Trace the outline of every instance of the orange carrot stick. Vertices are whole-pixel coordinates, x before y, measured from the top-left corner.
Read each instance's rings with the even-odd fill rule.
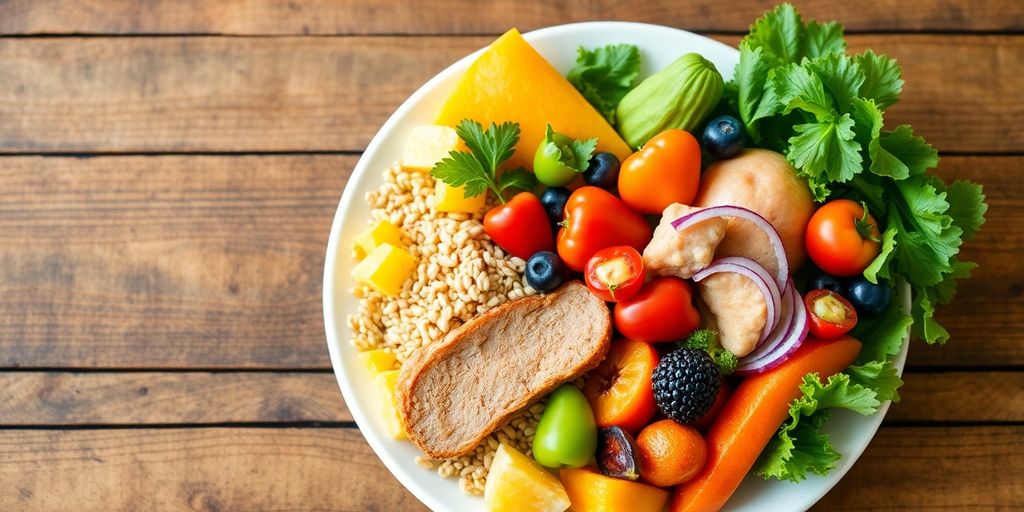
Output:
[[[691,480],[677,487],[669,511],[676,512],[716,511],[722,508],[752,467],[759,455],[788,415],[790,403],[801,395],[799,387],[806,374],[816,372],[823,380],[843,370],[854,361],[861,348],[859,341],[848,336],[826,342],[809,337],[798,350],[780,366],[765,373],[743,379],[709,430],[705,438],[707,445],[707,462],[701,472]]]

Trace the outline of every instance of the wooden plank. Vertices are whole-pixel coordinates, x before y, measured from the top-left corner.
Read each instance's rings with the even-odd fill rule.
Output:
[[[1024,506],[1024,488],[1020,484],[1024,471],[1024,458],[1020,457],[1020,447],[1024,439],[1024,427],[930,428],[887,428],[883,427],[853,468],[814,509],[824,511],[847,510],[965,510],[980,511],[1018,509]]]
[[[135,429],[131,430],[0,431],[0,481],[17,492],[0,493],[0,509],[28,512],[73,508],[82,512],[117,510],[288,510],[293,511],[426,510],[386,472],[355,429]],[[1024,503],[1024,488],[1018,484],[1024,473],[1024,460],[1017,455],[1024,436],[1023,427],[919,428],[882,428],[856,466],[815,510],[918,510],[934,508],[992,510]]]
[[[0,338],[4,342],[0,365],[10,367],[222,367],[329,368],[321,314],[321,288],[324,251],[333,213],[355,158],[332,156],[217,157],[7,158],[0,167],[0,254]]]
[[[110,373],[37,372],[0,372],[0,426],[148,425],[248,423],[330,422],[353,421],[342,399],[333,374],[311,373],[232,372],[226,373],[185,372],[177,373],[144,372]],[[1024,422],[1024,406],[1018,398],[1024,395],[1024,372],[964,372],[914,373],[904,374],[905,386],[901,389],[902,401],[891,408],[886,418],[887,422]]]
[[[252,38],[169,37],[163,38],[116,38],[0,39],[0,112],[0,152],[120,152],[361,150],[394,108],[426,80],[462,56],[488,43],[492,37],[320,37]],[[849,37],[852,49],[870,47],[898,58],[907,82],[905,100],[894,107],[887,117],[888,124],[910,123],[941,150],[961,152],[1019,152],[1024,146],[1024,106],[1015,100],[1024,86],[1024,36],[863,35]],[[722,41],[736,45],[738,36],[719,36]]]
[[[901,401],[891,406],[885,418],[885,422],[1020,422],[1024,421],[1024,372],[958,372],[928,373],[904,373],[905,385],[900,389]]]
[[[356,429],[142,429],[136,430],[34,431],[0,431],[0,476],[5,492],[0,492],[0,509],[26,512],[74,509],[81,512],[157,510],[190,512],[247,511],[317,511],[350,512],[360,511],[427,510],[410,494],[404,490],[377,459]]]
[[[315,156],[290,157],[170,156],[162,157],[6,157],[0,161],[0,238],[9,242],[0,246],[0,338],[5,342],[0,367],[175,368],[329,368],[320,310],[323,255],[330,221],[355,157]],[[989,222],[963,252],[966,258],[981,263],[973,278],[964,283],[956,303],[940,309],[939,319],[952,332],[952,341],[940,348],[915,342],[910,354],[910,366],[1024,366],[1024,254],[1023,157],[945,157],[940,169],[946,179],[967,178],[983,182],[990,202]]]
[[[333,374],[285,373],[156,373],[146,372],[118,373],[0,372],[0,425],[115,425],[307,422],[329,422],[352,421],[352,416],[344,405]]]
[[[660,0],[636,0],[627,3],[608,0],[573,0],[524,4],[513,0],[498,0],[482,3],[471,0],[436,0],[427,6],[417,3],[398,5],[384,0],[316,0],[288,3],[271,0],[224,0],[210,3],[197,0],[161,0],[142,3],[125,0],[10,0],[4,4],[0,24],[1,34],[37,34],[92,33],[96,34],[193,33],[246,35],[263,34],[285,35],[308,34],[473,34],[501,32],[511,25],[526,30],[562,23],[608,19],[654,23],[702,31],[745,31],[753,20],[775,4],[775,0],[748,0],[729,3],[728,8],[713,0],[697,0],[683,3]],[[867,9],[857,3],[834,0],[806,0],[797,6],[807,19],[840,20],[851,31],[1024,30],[1024,15],[1013,0],[982,0],[974,2],[951,0],[880,0]]]

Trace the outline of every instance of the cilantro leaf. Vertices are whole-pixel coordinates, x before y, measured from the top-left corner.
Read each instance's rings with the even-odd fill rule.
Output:
[[[908,170],[909,175],[921,175],[928,169],[936,167],[938,163],[938,152],[922,138],[913,136],[912,128],[908,125],[900,125],[895,130],[882,132],[879,136],[879,143],[887,152],[900,161],[903,166]],[[873,166],[871,170],[877,174],[881,174]],[[892,176],[901,179],[907,176],[903,175],[902,177]]]
[[[869,49],[863,53],[853,57],[864,71],[865,79],[860,88],[858,96],[875,100],[878,105],[884,109],[896,103],[901,92],[904,82],[901,78],[901,71],[895,60],[883,54],[876,54]]]
[[[824,86],[820,77],[805,67],[794,64],[790,64],[775,69],[770,84],[782,107],[782,113],[787,114],[796,109],[800,109],[810,113],[820,122],[833,118],[834,112],[831,100],[826,94]]]
[[[915,287],[918,291],[912,305],[911,311],[913,318],[912,334],[916,337],[923,338],[928,344],[944,344],[949,338],[949,332],[940,324],[934,318],[934,306],[928,296],[926,291]]]
[[[836,119],[823,122],[800,124],[793,127],[797,134],[789,139],[790,146],[787,157],[803,175],[811,177],[827,176],[829,180],[843,182],[851,180],[861,169],[862,158],[859,152],[861,147],[854,139],[853,127],[855,123],[848,113]]]
[[[884,148],[881,143],[883,120],[883,113],[873,99],[856,98],[851,102],[855,124],[856,140],[866,148],[871,171],[878,176],[885,176],[897,179],[906,179],[910,174],[910,168],[897,157]]]
[[[754,47],[764,48],[765,52],[773,54],[783,63],[797,63],[802,56],[804,26],[801,17],[790,3],[783,3],[768,12],[751,26],[749,33],[744,40],[749,42]]]
[[[908,329],[914,320],[902,311],[903,305],[902,290],[899,286],[893,290],[893,294],[889,307],[879,315],[861,317],[851,334],[862,342],[862,347],[855,364],[862,364],[872,361],[882,361],[899,353],[907,336]]]
[[[537,179],[533,173],[522,167],[517,167],[503,172],[500,176],[497,183],[499,191],[503,193],[507,190],[513,190],[530,191],[537,187]]]
[[[985,221],[984,216],[989,206],[984,202],[986,197],[980,185],[969,181],[958,180],[949,185],[946,198],[949,205],[948,215],[952,218],[954,224],[960,227],[962,231],[962,236],[965,241],[972,239],[977,231]]]
[[[597,145],[597,137],[584,140],[574,140],[564,135],[554,132],[551,125],[547,125],[544,141],[544,152],[547,157],[557,158],[560,163],[578,172],[583,172],[588,168],[590,159]]]
[[[902,199],[905,210],[901,216],[890,216],[890,225],[895,225],[898,230],[895,250],[896,268],[912,285],[927,286],[939,283],[943,278],[943,274],[951,271],[950,261],[960,250],[962,229],[952,223],[952,218],[945,213],[949,208],[945,192],[940,192],[933,182],[921,176],[915,176],[895,183],[896,201]]]
[[[497,170],[500,165],[511,157],[515,150],[515,146],[519,139],[520,129],[517,123],[506,122],[499,125],[492,123],[486,131],[478,122],[468,119],[460,121],[456,128],[456,132],[471,152],[452,151],[431,169],[431,176],[453,187],[465,186],[464,196],[468,198],[484,193],[490,188],[503,204],[502,190],[498,185]]]
[[[721,346],[718,342],[718,332],[710,329],[699,329],[690,334],[686,341],[679,344],[682,346],[708,352],[712,359],[719,367],[722,374],[727,375],[732,373],[738,363],[738,358],[733,354]]]
[[[804,43],[804,55],[808,58],[814,58],[829,54],[844,54],[846,47],[846,43],[843,37],[843,26],[835,21],[824,23],[820,23],[815,21],[807,22],[806,29],[806,39]]]
[[[888,280],[891,276],[889,267],[891,262],[896,243],[895,238],[897,234],[897,229],[891,226],[884,231],[882,235],[880,253],[868,266],[863,273],[864,277],[873,284],[878,284],[880,277]]]
[[[431,172],[432,176],[453,187],[465,186],[464,197],[473,197],[485,192],[490,185],[486,172],[478,160],[470,153],[454,151],[437,163]]]
[[[836,108],[841,112],[849,112],[851,108],[851,102],[858,97],[859,88],[865,78],[860,66],[852,59],[841,53],[828,53],[805,62],[802,66],[807,68],[817,76],[834,99]]]
[[[577,168],[581,168],[584,172],[589,166],[589,162],[597,146],[597,138],[590,138],[585,140],[573,140],[571,144],[571,148]]]
[[[640,70],[641,61],[639,50],[635,45],[625,44],[614,44],[590,50],[579,46],[575,65],[567,75],[569,82],[614,126],[616,108],[621,99],[635,86]]]

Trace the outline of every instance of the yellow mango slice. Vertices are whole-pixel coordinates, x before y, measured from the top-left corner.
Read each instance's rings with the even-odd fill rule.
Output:
[[[373,252],[376,247],[384,243],[388,243],[400,248],[404,248],[401,230],[386,220],[379,220],[355,237],[355,248],[360,258]]]
[[[370,286],[385,295],[394,296],[399,294],[406,279],[416,266],[415,258],[406,251],[388,243],[384,243],[378,246],[354,267],[351,273],[358,280]]]
[[[521,166],[531,169],[535,152],[544,138],[546,126],[550,124],[555,131],[576,139],[598,138],[598,151],[613,152],[622,162],[632,151],[613,128],[559,72],[525,41],[517,30],[512,29],[500,37],[474,62],[460,79],[444,103],[436,119],[436,124],[454,126],[464,119],[476,120],[486,127],[492,122],[510,121],[520,123],[521,135],[514,154],[505,167],[510,168]]]
[[[395,391],[399,370],[390,370],[379,373],[375,376],[373,381],[376,392],[383,409],[385,421],[389,435],[396,440],[406,439],[406,435],[398,412]]]
[[[431,125],[413,127],[404,149],[402,160],[402,167],[410,169],[428,171],[438,162],[446,157],[452,150],[467,151],[468,149],[463,146],[454,128],[450,126]]]
[[[560,481],[535,461],[504,444],[500,444],[494,455],[484,491],[484,500],[487,512],[562,512],[569,508],[570,500]]]
[[[435,206],[438,211],[443,212],[453,212],[476,213],[483,209],[486,200],[486,191],[482,194],[467,199],[464,195],[464,187],[452,187],[438,180],[435,187]]]
[[[357,354],[359,358],[370,372],[374,375],[381,373],[385,371],[394,370],[396,366],[397,360],[393,352],[385,349],[373,349],[375,350],[364,351]]]

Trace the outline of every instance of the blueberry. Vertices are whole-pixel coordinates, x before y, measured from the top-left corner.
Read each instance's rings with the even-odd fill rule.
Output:
[[[525,273],[526,280],[529,286],[541,292],[549,292],[554,290],[560,286],[565,279],[566,271],[565,265],[558,255],[550,251],[541,251],[532,255],[528,260],[526,264]]]
[[[814,290],[819,289],[828,290],[840,295],[845,296],[843,283],[836,277],[824,272],[819,272],[810,280],[810,289]]]
[[[738,120],[730,116],[721,116],[714,119],[707,124],[703,133],[702,142],[707,151],[717,158],[722,159],[733,157],[743,150],[745,143],[743,126]]]
[[[870,315],[881,313],[889,306],[891,299],[891,290],[885,283],[880,281],[879,284],[873,284],[861,276],[853,279],[849,284],[846,297],[859,313]]]
[[[543,206],[552,225],[556,225],[563,220],[565,205],[571,195],[571,191],[567,188],[563,187],[549,187],[540,195],[540,201]]]
[[[585,182],[589,185],[596,186],[608,190],[614,190],[617,185],[620,166],[620,162],[617,157],[613,154],[605,152],[598,152],[590,160],[587,169],[583,174]]]

